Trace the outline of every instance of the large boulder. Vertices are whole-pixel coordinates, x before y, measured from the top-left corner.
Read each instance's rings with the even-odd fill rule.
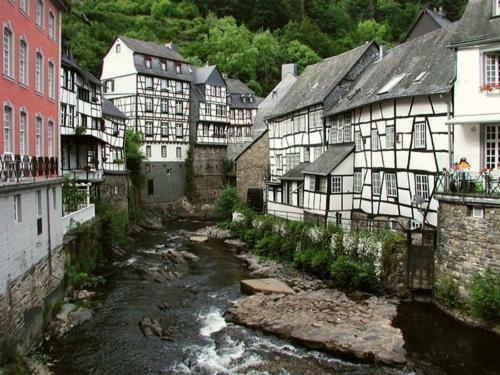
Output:
[[[248,294],[260,293],[271,294],[295,294],[294,290],[292,289],[284,283],[276,279],[270,278],[264,279],[255,279],[241,280],[240,285],[242,292]]]

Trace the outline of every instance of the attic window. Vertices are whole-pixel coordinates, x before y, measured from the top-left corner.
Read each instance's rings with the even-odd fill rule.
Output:
[[[152,58],[150,57],[145,57],[144,59],[144,63],[146,67],[146,68],[151,69],[152,65]]]
[[[387,93],[395,87],[406,75],[407,74],[401,74],[394,77],[380,89],[377,93],[379,95]]]
[[[272,98],[277,98],[278,96],[278,94],[276,90],[275,89],[272,93]]]
[[[162,71],[166,71],[167,69],[167,61],[165,60],[161,60],[161,69]]]
[[[315,91],[316,90],[318,86],[318,82],[316,82],[311,89],[311,91]]]
[[[117,54],[121,53],[121,45],[122,44],[118,43],[116,45],[116,52]]]
[[[427,72],[425,71],[423,72],[422,72],[415,78],[414,82],[419,82],[426,76]]]
[[[181,72],[181,64],[180,62],[176,62],[175,65],[175,69],[177,74],[180,74]]]

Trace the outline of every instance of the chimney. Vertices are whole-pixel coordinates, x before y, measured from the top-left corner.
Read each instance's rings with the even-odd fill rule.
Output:
[[[165,47],[169,48],[170,49],[175,52],[178,52],[178,45],[174,43],[171,41],[166,43],[165,42]]]
[[[379,60],[381,60],[385,57],[387,50],[387,46],[382,44],[381,46],[380,44],[379,51]]]
[[[281,79],[284,79],[287,74],[289,73],[296,77],[298,76],[298,65],[293,63],[288,63],[290,64],[283,64],[282,67],[282,74]]]
[[[223,72],[222,75],[222,76],[224,79],[228,79],[229,77],[228,78],[228,73]]]
[[[441,5],[438,9],[438,14],[443,17],[446,17],[446,12],[445,12],[443,7]]]

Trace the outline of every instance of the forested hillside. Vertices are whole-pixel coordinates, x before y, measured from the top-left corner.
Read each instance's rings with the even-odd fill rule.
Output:
[[[425,6],[432,8],[443,7],[448,17],[453,20],[459,19],[467,0],[73,0],[73,13],[65,16],[63,33],[70,39],[74,54],[83,66],[99,76],[101,60],[115,37],[121,35],[162,43],[172,41],[180,45],[182,54],[194,64],[216,64],[223,70],[249,84],[257,93],[264,95],[279,81],[281,64],[285,62],[298,62],[301,68],[323,58],[343,52],[372,39],[391,45],[400,42],[420,11]]]

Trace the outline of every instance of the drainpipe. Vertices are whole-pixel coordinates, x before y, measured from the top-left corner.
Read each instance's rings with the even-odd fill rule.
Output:
[[[331,174],[329,174],[325,177],[327,178],[327,182],[326,201],[325,214],[324,219],[324,223],[325,227],[326,227],[328,223],[329,209],[330,204],[330,200],[331,194],[330,196],[331,186]]]
[[[449,169],[453,168],[454,161],[453,163],[454,157],[454,145],[452,128],[452,126],[454,131],[454,125],[452,124],[447,124],[448,135],[449,153]],[[450,121],[452,117],[452,110],[451,97],[451,93],[448,97],[447,102],[447,121]]]
[[[51,247],[52,249],[51,242],[51,231],[50,210],[50,203],[49,192],[51,188],[52,187],[48,186],[46,192],[47,213],[47,223],[48,243],[48,249],[49,269],[49,274],[52,275],[52,266]]]

